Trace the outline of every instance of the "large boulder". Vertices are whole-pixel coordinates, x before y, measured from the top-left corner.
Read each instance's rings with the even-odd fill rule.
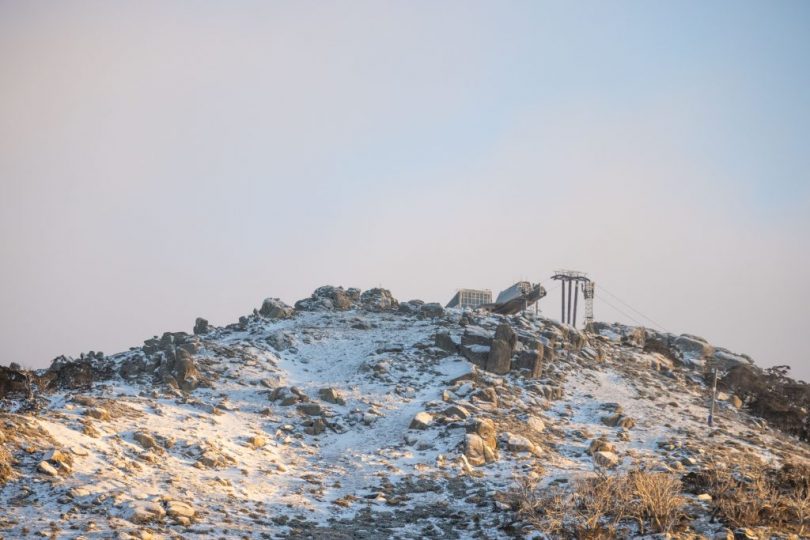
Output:
[[[540,452],[536,445],[526,437],[521,435],[508,432],[501,433],[501,440],[505,448],[512,452],[526,452],[536,454]]]
[[[494,339],[493,338],[485,367],[487,371],[498,374],[505,374],[509,372],[511,368],[511,358],[518,338],[510,325],[506,323],[502,323],[497,326]]]
[[[196,335],[203,335],[209,333],[211,330],[209,323],[206,319],[199,317],[195,319],[195,324],[192,332]]]
[[[205,380],[198,370],[190,353],[184,349],[177,349],[175,359],[171,366],[170,373],[176,381],[180,389],[188,392],[193,390],[200,386]]]
[[[484,370],[497,374],[505,374],[509,372],[511,368],[511,364],[512,348],[508,342],[500,339],[495,339],[492,343]]]
[[[477,418],[468,424],[466,429],[468,433],[474,433],[481,437],[487,445],[494,450],[497,448],[497,432],[495,424],[492,420],[485,418]]]
[[[8,367],[0,366],[0,399],[11,398],[25,398],[30,397],[32,391],[31,376],[29,372],[19,369],[15,369]]]
[[[713,353],[711,360],[712,365],[724,371],[727,371],[740,366],[752,366],[753,362],[749,356],[732,353],[726,349],[718,348]]]
[[[285,319],[291,317],[294,312],[293,308],[277,298],[266,298],[263,302],[259,312],[262,316],[273,319]]]
[[[683,334],[674,339],[673,346],[680,354],[681,360],[688,364],[700,364],[707,358],[713,354],[714,348],[700,337]]]
[[[533,340],[524,345],[522,349],[517,355],[512,365],[512,369],[524,371],[526,376],[532,378],[538,378],[542,376],[543,364],[546,351],[546,346],[539,341]]]
[[[39,377],[37,382],[41,389],[45,390],[68,389],[89,389],[94,382],[110,379],[115,375],[117,371],[113,362],[104,357],[102,353],[91,352],[86,355],[82,354],[80,358],[75,360],[61,356],[55,359],[49,369]]]
[[[620,460],[619,456],[613,452],[604,450],[600,451],[593,452],[593,457],[594,461],[599,467],[606,468],[615,468],[619,464]]]
[[[340,405],[345,405],[346,403],[345,399],[342,394],[339,390],[333,387],[327,387],[319,389],[319,395],[320,399],[329,403]]]
[[[411,422],[409,427],[410,429],[423,430],[428,428],[433,422],[433,416],[427,412],[421,411],[415,415]]]
[[[482,369],[486,367],[491,349],[490,346],[474,344],[468,345],[463,344],[460,349],[463,356],[472,363]]]
[[[470,465],[479,466],[495,461],[498,457],[497,446],[497,436],[494,424],[491,420],[485,419],[476,419],[468,425],[464,445],[464,455]]]
[[[461,339],[461,346],[480,345],[489,347],[493,338],[493,334],[490,332],[479,326],[471,325],[467,325]]]
[[[621,344],[629,346],[643,349],[645,345],[647,333],[643,327],[627,327],[621,338]]]
[[[316,311],[323,310],[327,311],[336,310],[347,310],[353,308],[360,299],[360,290],[351,288],[345,291],[343,287],[336,287],[327,285],[320,287],[314,291],[310,298],[299,300],[295,305],[295,309],[301,311]]]
[[[363,308],[369,311],[381,311],[396,310],[400,303],[394,298],[389,290],[381,288],[372,288],[362,293],[360,297],[360,302]]]
[[[449,354],[457,354],[459,351],[459,345],[456,343],[448,332],[440,332],[435,335],[434,340],[435,346]]]
[[[419,311],[420,316],[428,318],[436,318],[444,316],[444,309],[441,304],[433,302],[434,303],[427,303],[422,305]]]
[[[494,339],[499,340],[505,341],[509,345],[510,349],[514,349],[517,341],[517,336],[515,332],[509,324],[505,323],[500,323],[496,329]]]

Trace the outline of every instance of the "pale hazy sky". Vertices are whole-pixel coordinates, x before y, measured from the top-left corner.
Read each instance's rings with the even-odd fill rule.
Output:
[[[325,283],[366,288],[382,284],[399,297],[447,302],[456,287],[504,288],[517,278],[544,280],[559,266],[587,270],[596,281],[673,332],[700,334],[719,345],[750,354],[761,364],[790,363],[796,376],[810,380],[810,359],[806,342],[810,296],[810,4],[806,2],[288,2],[5,2],[0,2],[0,362],[44,367],[57,355],[93,350],[115,353],[165,330],[190,330],[197,315],[217,324],[231,323],[272,295],[293,302]],[[632,322],[597,298],[596,319]],[[544,301],[546,314],[558,317],[559,292]]]

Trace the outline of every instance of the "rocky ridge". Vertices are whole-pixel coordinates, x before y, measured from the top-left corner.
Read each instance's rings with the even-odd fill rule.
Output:
[[[810,449],[798,439],[807,436],[800,384],[789,406],[799,416],[791,421],[773,412],[784,404],[764,405],[766,393],[793,384],[783,376],[775,383],[747,357],[711,345],[696,336],[663,334],[642,328],[597,323],[584,331],[527,313],[506,317],[481,311],[453,310],[415,300],[400,303],[385,289],[358,290],[326,285],[292,307],[273,297],[236,323],[218,329],[199,317],[191,334],[171,331],[115,356],[93,351],[77,359],[57,358],[49,369],[31,373],[16,366],[0,367],[0,502],[8,511],[0,516],[0,537],[206,538],[211,536],[257,538],[502,538],[531,535],[532,525],[516,513],[510,495],[518,478],[534,478],[540,491],[595,475],[637,467],[688,479],[714,464],[753,461],[776,467],[791,463],[808,464]],[[727,522],[712,519],[713,508],[703,493],[692,493],[678,533],[685,538],[736,534]],[[713,429],[705,426],[709,371],[716,366],[721,370],[721,393]]]

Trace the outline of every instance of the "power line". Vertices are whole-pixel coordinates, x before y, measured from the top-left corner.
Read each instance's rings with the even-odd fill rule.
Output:
[[[646,325],[621,309],[616,306],[603,297],[601,297],[597,294],[596,296],[602,301],[614,309],[614,310],[628,318],[640,326],[646,326]]]
[[[656,321],[650,317],[646,315],[624,301],[616,295],[605,288],[601,281],[598,285],[598,289],[607,293],[613,298],[628,308],[648,321],[652,323],[657,327],[665,331],[669,332],[664,326]]]

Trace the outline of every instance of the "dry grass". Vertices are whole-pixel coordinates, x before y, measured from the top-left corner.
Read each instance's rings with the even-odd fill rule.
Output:
[[[616,538],[622,532],[638,531],[669,532],[677,526],[683,516],[682,509],[686,501],[682,494],[679,479],[667,474],[635,470],[631,472],[611,475],[602,472],[593,477],[579,479],[565,487],[554,487],[541,491],[537,489],[536,481],[524,479],[519,480],[513,492],[513,507],[520,517],[536,530],[552,537],[594,539]]]
[[[656,532],[668,532],[674,527],[682,516],[681,509],[687,501],[681,494],[681,482],[671,475],[663,473],[647,473],[639,471],[635,471],[630,474],[631,483],[637,498],[637,513],[643,518],[649,521]]]
[[[697,488],[710,494],[713,499],[714,513],[720,517],[728,524],[735,527],[767,527],[783,532],[792,532],[802,536],[810,531],[810,466],[804,465],[787,464],[780,469],[770,469],[758,464],[739,464],[734,469],[720,466],[710,466],[696,476],[695,483]]]

